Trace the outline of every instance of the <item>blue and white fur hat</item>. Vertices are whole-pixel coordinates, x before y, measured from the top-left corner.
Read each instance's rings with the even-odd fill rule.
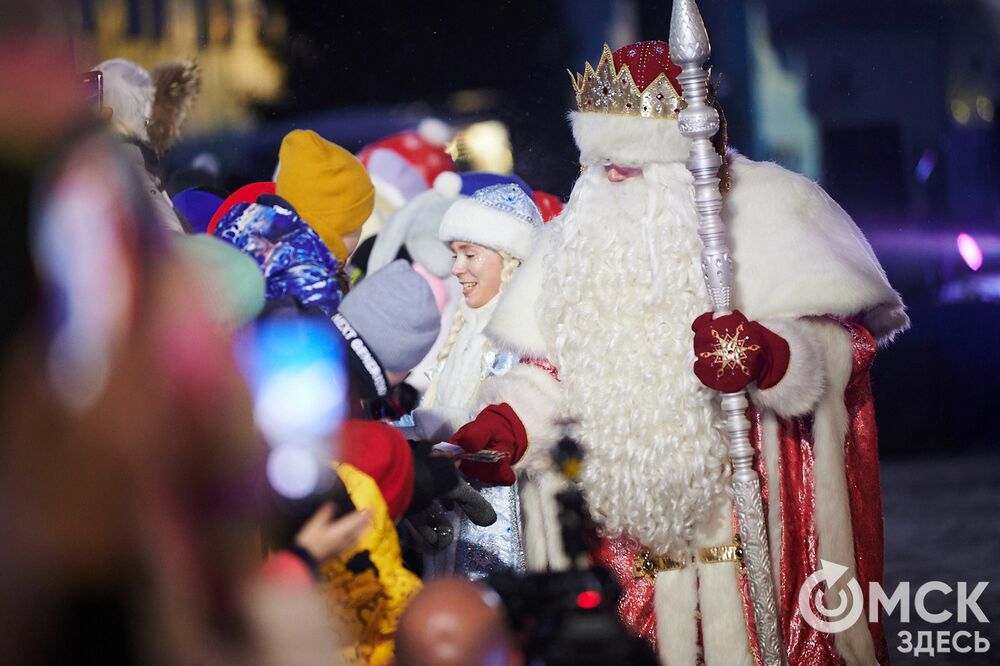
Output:
[[[539,210],[529,195],[518,185],[510,183],[488,186],[477,190],[471,197],[461,198],[451,205],[445,213],[439,229],[439,238],[446,244],[461,241],[477,244],[499,252],[504,252],[522,261],[530,252],[543,223]]]

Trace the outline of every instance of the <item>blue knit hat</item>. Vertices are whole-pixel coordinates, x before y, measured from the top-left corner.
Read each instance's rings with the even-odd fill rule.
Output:
[[[446,244],[456,241],[470,242],[501,252],[505,252],[518,259],[523,259],[530,253],[536,235],[542,227],[541,214],[529,194],[519,185],[511,183],[494,185],[479,189],[470,198],[460,199],[450,206],[445,214],[439,230],[439,238]]]
[[[520,186],[530,198],[533,194],[531,189],[525,182],[525,181],[515,174],[499,174],[488,172],[464,172],[455,174],[460,177],[461,184],[459,194],[466,196],[472,196],[476,191],[490,186],[502,184],[514,184]]]

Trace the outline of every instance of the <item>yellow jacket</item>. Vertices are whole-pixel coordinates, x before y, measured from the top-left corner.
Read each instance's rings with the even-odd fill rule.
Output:
[[[342,654],[348,663],[381,665],[393,663],[394,657],[394,636],[398,619],[409,600],[421,587],[421,582],[413,573],[404,568],[397,534],[386,504],[374,480],[348,463],[335,463],[334,467],[358,510],[368,509],[372,515],[372,527],[365,532],[354,547],[338,558],[328,561],[322,568],[320,585],[329,606],[351,645]]]

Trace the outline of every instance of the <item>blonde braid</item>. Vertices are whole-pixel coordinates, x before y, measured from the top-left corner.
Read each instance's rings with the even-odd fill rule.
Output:
[[[516,269],[520,266],[521,260],[505,252],[499,252],[503,262],[500,279],[500,285],[498,295],[503,292],[505,287],[511,278]]]
[[[456,310],[449,335],[442,347],[437,357],[438,365],[443,364],[449,355],[464,324],[464,319],[460,310]]]
[[[421,403],[421,407],[429,407],[433,406],[436,400],[437,387],[445,362],[456,342],[459,334],[464,324],[464,319],[462,315],[461,310],[457,308],[453,320],[451,330],[438,355],[432,378],[427,390]]]

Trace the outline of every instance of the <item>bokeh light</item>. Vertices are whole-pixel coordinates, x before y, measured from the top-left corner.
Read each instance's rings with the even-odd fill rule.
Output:
[[[316,454],[307,447],[288,444],[274,447],[269,453],[266,470],[269,483],[279,494],[290,499],[301,499],[315,491],[319,484],[323,462]]]
[[[963,99],[956,98],[951,101],[951,113],[954,120],[961,125],[966,125],[969,121],[971,117],[971,110],[968,104]]]
[[[981,119],[987,122],[992,122],[994,117],[995,110],[993,102],[986,96],[981,95],[977,97],[976,104],[976,109],[977,113]]]
[[[976,240],[971,236],[965,233],[961,233],[957,236],[956,243],[958,251],[964,261],[973,271],[977,271],[982,265],[983,261],[983,254]]]

